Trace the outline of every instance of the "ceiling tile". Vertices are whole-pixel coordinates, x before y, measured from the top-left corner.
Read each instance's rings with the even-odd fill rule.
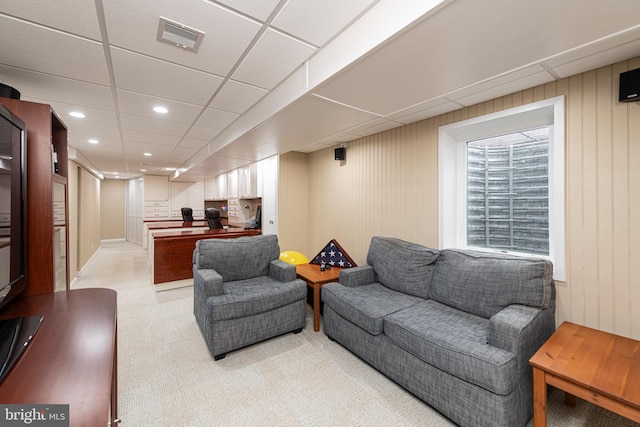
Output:
[[[431,109],[439,106],[445,104],[450,103],[450,101],[444,98],[437,98],[426,101],[420,103],[403,109],[385,116],[386,119],[400,121],[404,123],[409,123],[404,120],[399,120],[399,119],[410,115],[419,112]],[[456,108],[461,108],[461,105],[456,105]]]
[[[171,154],[175,148],[174,146],[157,144],[144,142],[134,142],[128,141],[124,148],[126,156],[130,160],[136,159],[140,161],[153,162],[164,161],[167,155]],[[145,152],[151,153],[153,156],[144,156]]]
[[[306,136],[304,142],[308,143],[332,134],[340,130],[355,126],[373,119],[374,115],[330,102],[326,100],[314,97],[300,99],[285,109],[285,113],[273,117],[252,132],[240,137],[234,142],[223,147],[217,151],[215,155],[253,160],[257,160],[293,150],[300,144],[299,135],[303,132]],[[211,144],[215,145],[215,139]],[[319,116],[323,120],[318,120]]]
[[[281,0],[262,0],[258,1],[254,0],[218,0],[218,2],[228,6],[236,10],[249,15],[262,21],[266,20]]]
[[[240,116],[240,114],[221,110],[213,108],[207,108],[202,114],[196,123],[200,126],[220,130],[225,128]]]
[[[84,0],[46,1],[2,0],[2,13],[6,14],[67,32],[97,40],[101,40],[101,36],[94,2]]]
[[[163,98],[121,90],[117,90],[119,109],[121,113],[156,119],[163,121],[191,124],[199,114],[202,108],[196,105],[179,102]],[[161,106],[165,107],[170,111],[166,114],[161,114],[153,111],[154,106]]]
[[[442,114],[462,108],[460,104],[455,103],[445,99],[438,99],[436,100],[432,100],[407,109],[402,110],[386,117],[388,118],[401,123],[407,124]]]
[[[210,106],[214,108],[231,112],[242,114],[263,97],[267,92],[266,90],[239,82],[229,80],[224,85],[213,101]]]
[[[121,120],[123,131],[130,130],[170,136],[182,137],[190,127],[186,124],[185,124],[156,119],[125,114],[121,114]]]
[[[186,138],[181,141],[177,149],[186,148],[197,150],[201,149],[207,145],[208,141],[203,140],[199,139],[190,138]]]
[[[233,75],[233,79],[271,90],[294,70],[300,66],[315,52],[315,48],[269,28],[262,36]]]
[[[111,110],[102,110],[79,105],[73,105],[60,102],[50,101],[49,102],[52,107],[69,129],[73,128],[77,125],[97,125],[112,128],[117,135],[118,132],[116,116],[115,112]],[[80,112],[86,115],[84,118],[77,118],[69,115],[70,112]]]
[[[78,136],[81,136],[88,140],[89,139],[94,138],[99,140],[109,138],[116,140],[120,140],[120,136],[117,128],[109,126],[102,126],[93,124],[73,123],[71,125],[67,124],[68,132]]]
[[[189,175],[191,180],[193,181],[220,174],[247,164],[246,160],[214,156],[210,156],[197,163],[189,169]]]
[[[0,15],[0,26],[2,33],[0,40],[1,64],[22,68],[75,79],[88,82],[108,85],[110,82],[105,63],[103,48],[101,43],[63,33]],[[60,58],[66,59],[61,62]]]
[[[119,88],[154,96],[203,106],[207,104],[209,100],[223,81],[222,77],[154,58],[112,47],[111,54],[116,84]]]
[[[455,92],[445,96],[452,99],[455,102],[464,106],[468,106],[489,100],[532,87],[554,81],[553,77],[539,66],[534,66],[540,70],[532,74],[524,75],[513,80],[513,75],[519,73],[512,73],[508,75],[475,85],[473,87],[471,91],[467,90]]]
[[[175,166],[176,167],[180,166],[180,165],[191,157],[197,152],[199,148],[194,147],[192,148],[182,144],[170,153],[170,157],[168,158],[167,163]]]
[[[619,33],[614,36],[604,38],[562,54],[555,56],[544,61],[545,65],[551,68],[559,77],[567,77],[581,72],[585,70],[598,68],[610,64],[635,56],[640,52],[640,25],[623,32]]]
[[[305,146],[297,148],[295,151],[305,153],[311,153],[320,150],[328,148],[335,147],[335,143],[326,143],[328,144],[320,143],[312,143],[312,144]],[[345,139],[347,138],[343,139],[337,139],[340,141],[351,140],[351,138]]]
[[[219,134],[221,131],[218,129],[209,128],[198,126],[193,126],[186,135],[186,139],[190,139],[202,141],[209,141]]]
[[[181,139],[181,136],[175,136],[149,132],[132,130],[124,130],[123,133],[124,138],[127,143],[132,142],[141,142],[150,143],[169,146],[174,148],[178,144]]]
[[[64,103],[70,105],[83,106],[103,110],[114,111],[113,97],[109,87],[30,71],[0,65],[0,78],[2,82],[15,88],[21,92],[22,99],[51,104],[55,102]]]
[[[105,155],[91,161],[95,166],[97,168],[104,173],[108,171],[111,172],[121,172],[123,173],[127,171],[127,166],[122,154],[117,155],[108,153],[105,153]]]
[[[453,1],[433,15],[417,24],[409,31],[385,44],[317,90],[320,95],[352,106],[384,115],[390,114],[409,105],[413,105],[529,65],[575,46],[605,35],[608,31],[628,25],[637,25],[637,17],[640,13],[640,1],[626,7],[627,13],[622,12],[623,7],[619,4],[611,9],[610,19],[597,26],[593,25],[594,18],[602,16],[602,6],[598,1],[574,2],[573,8],[566,4],[567,9],[575,9],[575,14],[568,15],[547,13],[558,4],[552,0],[542,0],[534,2],[515,2],[508,0],[492,0],[490,14],[484,2]],[[632,8],[639,13],[632,17],[628,14]],[[544,21],[544,31],[539,25]],[[450,30],[455,23],[455,31]]]
[[[397,122],[389,120],[382,118],[376,118],[372,120],[346,129],[345,128],[345,132],[356,135],[360,137],[369,135],[391,129],[402,125],[402,123]]]
[[[86,155],[93,154],[94,152],[103,153],[103,152],[118,153],[122,154],[123,150],[122,144],[119,139],[107,138],[100,138],[99,144],[93,144],[89,143],[85,135],[81,135],[73,133],[68,133],[69,145],[79,150]]]
[[[318,47],[323,45],[350,22],[357,17],[371,5],[377,2],[373,0],[327,0],[310,2],[306,0],[289,0],[273,22],[274,26],[286,32],[302,39]]]
[[[199,0],[184,0],[177,2],[146,0],[111,0],[103,3],[110,44],[115,46],[193,68],[223,76],[227,74],[236,63],[260,29],[260,24],[210,2]],[[204,32],[204,37],[197,53],[193,52],[156,40],[156,36],[160,16]]]

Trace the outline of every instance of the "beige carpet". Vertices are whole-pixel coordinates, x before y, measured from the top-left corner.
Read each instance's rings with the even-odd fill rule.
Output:
[[[307,310],[307,325],[300,335],[289,334],[228,354],[225,359],[215,362],[209,354],[192,315],[192,287],[155,293],[153,289],[145,251],[138,246],[122,242],[109,242],[104,244],[74,283],[74,288],[107,287],[118,291],[119,416],[124,427],[167,426],[447,426],[454,425],[434,410],[399,387],[336,343],[329,341],[322,331],[313,333],[312,312]],[[608,412],[582,401],[573,409],[562,404],[563,392],[551,392],[549,406],[549,426],[639,426]]]

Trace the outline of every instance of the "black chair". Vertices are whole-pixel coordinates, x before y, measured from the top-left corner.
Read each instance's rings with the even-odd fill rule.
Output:
[[[182,217],[184,222],[192,222],[194,221],[192,208],[184,207],[180,209],[182,210],[181,211]]]
[[[220,219],[220,213],[218,209],[212,208],[207,208],[205,211],[205,216],[207,220],[209,228],[213,230],[214,229],[221,229],[224,227],[223,226]]]

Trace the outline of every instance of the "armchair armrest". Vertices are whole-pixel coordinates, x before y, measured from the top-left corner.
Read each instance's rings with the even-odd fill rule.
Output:
[[[297,277],[296,269],[295,265],[290,264],[278,259],[271,261],[269,268],[269,275],[279,281],[284,282],[294,281]]]
[[[369,265],[360,266],[346,269],[340,271],[339,283],[345,286],[361,286],[373,283],[375,282],[377,277],[373,266]]]
[[[199,269],[194,265],[193,271],[194,285],[194,299],[199,300],[197,299],[205,300],[211,296],[223,295],[223,280],[221,275],[213,269]]]

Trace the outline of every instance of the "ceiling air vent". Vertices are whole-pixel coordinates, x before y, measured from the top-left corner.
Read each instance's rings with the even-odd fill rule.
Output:
[[[160,17],[157,35],[157,40],[164,42],[195,52],[199,46],[205,33],[162,17]]]

